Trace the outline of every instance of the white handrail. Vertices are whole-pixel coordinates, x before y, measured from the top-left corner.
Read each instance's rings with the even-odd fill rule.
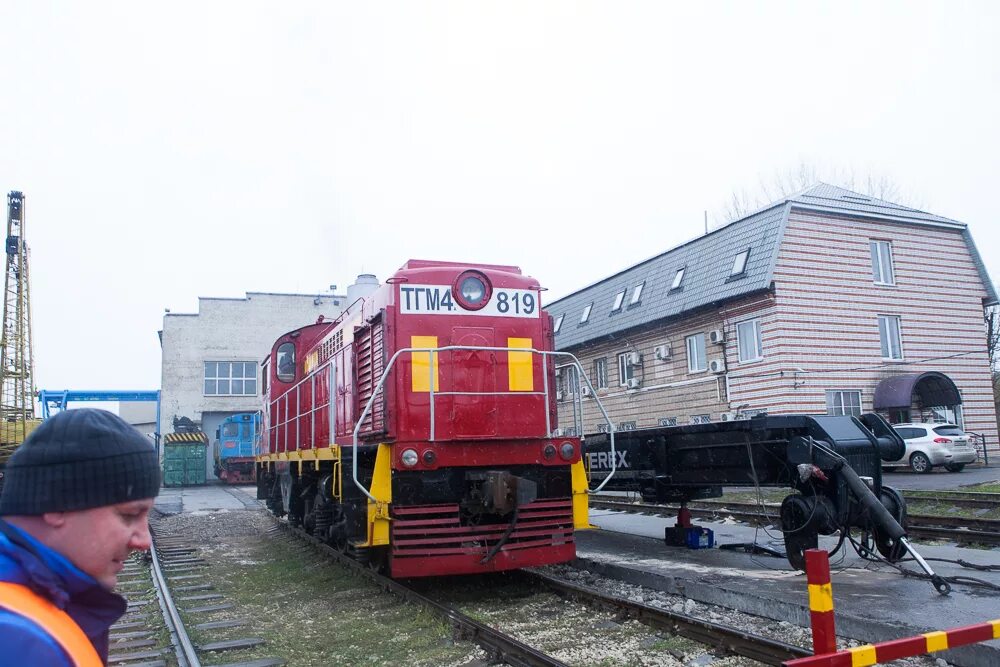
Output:
[[[587,489],[591,494],[600,492],[617,470],[617,458],[615,454],[615,427],[595,392],[590,380],[586,376],[578,359],[572,353],[537,350],[533,348],[498,347],[457,345],[432,348],[404,348],[396,351],[390,359],[359,418],[353,431],[352,454],[352,479],[357,488],[372,501],[377,501],[360,482],[357,473],[357,453],[359,432],[386,380],[400,355],[408,353],[428,353],[429,369],[430,441],[436,440],[435,426],[434,401],[435,393],[446,395],[497,395],[497,392],[435,392],[435,379],[433,355],[440,352],[463,351],[527,352],[543,356],[543,383],[545,400],[546,428],[546,438],[552,437],[549,415],[549,390],[546,370],[548,357],[569,357],[589,386],[599,408],[609,427],[612,465],[610,472],[596,489]],[[527,392],[499,392],[503,395],[525,395]]]

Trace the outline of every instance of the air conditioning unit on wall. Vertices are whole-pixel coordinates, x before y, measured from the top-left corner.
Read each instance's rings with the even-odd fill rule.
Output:
[[[724,331],[720,329],[716,329],[709,332],[709,341],[713,344],[721,344],[725,342]]]
[[[660,345],[654,348],[655,359],[659,360],[666,360],[670,359],[671,355],[671,348],[669,344]]]
[[[725,370],[725,365],[723,359],[711,359],[708,364],[708,370],[713,373],[723,373]]]
[[[633,365],[640,365],[642,362],[642,355],[638,352],[633,351],[628,354],[627,360],[628,364]]]
[[[581,392],[582,396],[587,397],[592,395],[592,392],[589,386],[582,386],[581,388]]]
[[[737,412],[725,412],[721,414],[720,419],[724,422],[737,420]]]
[[[561,391],[557,391],[556,394],[556,400],[559,401],[563,400],[563,392]]]
[[[638,378],[629,378],[626,383],[626,388],[630,390],[634,390],[640,388],[640,382]]]

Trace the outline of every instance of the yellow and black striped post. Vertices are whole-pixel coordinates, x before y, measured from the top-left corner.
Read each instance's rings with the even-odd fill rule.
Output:
[[[828,553],[824,550],[810,549],[805,552],[806,570],[808,586],[811,624],[813,639],[813,649],[815,656],[837,652],[831,577]]]

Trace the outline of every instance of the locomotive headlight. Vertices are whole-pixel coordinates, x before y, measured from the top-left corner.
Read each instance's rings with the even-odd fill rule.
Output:
[[[550,460],[554,458],[556,454],[556,447],[551,443],[546,445],[543,449],[543,456],[546,460]]]
[[[569,460],[573,458],[575,451],[574,445],[570,442],[564,442],[560,447],[559,453],[561,457],[565,460]]]
[[[478,310],[482,308],[488,303],[492,293],[492,287],[487,277],[479,271],[467,271],[460,274],[453,288],[453,295],[460,305],[467,310]]]
[[[402,452],[401,459],[403,464],[407,467],[412,467],[416,465],[418,461],[418,455],[416,451],[412,449],[407,449]]]

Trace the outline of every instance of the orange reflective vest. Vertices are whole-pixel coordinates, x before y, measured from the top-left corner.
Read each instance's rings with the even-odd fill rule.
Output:
[[[0,581],[0,606],[18,614],[36,623],[60,645],[77,667],[103,667],[103,663],[92,643],[72,618],[64,611],[55,606],[52,602],[23,585]]]

